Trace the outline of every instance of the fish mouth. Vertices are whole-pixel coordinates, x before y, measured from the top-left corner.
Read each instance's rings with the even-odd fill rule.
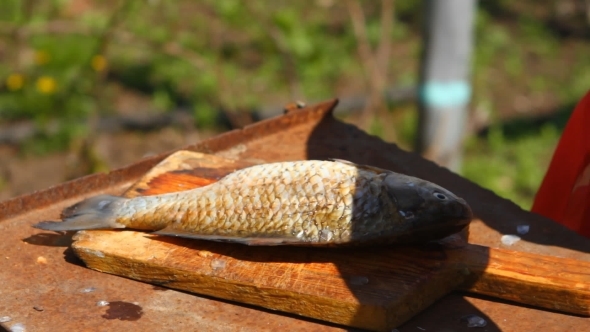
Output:
[[[440,226],[435,226],[415,228],[409,231],[407,234],[400,236],[396,242],[401,243],[423,243],[442,239],[446,237],[460,232],[468,226],[471,220],[464,219],[463,222],[450,225]]]
[[[439,218],[441,218],[441,221],[423,225],[423,226],[427,228],[432,227],[432,228],[449,226],[450,227],[455,226],[460,227],[464,227],[470,223],[474,217],[472,210],[468,204],[464,200],[460,199],[462,200],[456,204],[449,206],[449,209],[445,211],[441,216],[439,213]]]

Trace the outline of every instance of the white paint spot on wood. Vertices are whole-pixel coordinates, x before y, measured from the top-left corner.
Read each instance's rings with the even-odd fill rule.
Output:
[[[503,244],[509,246],[510,246],[521,240],[521,239],[519,236],[511,234],[507,234],[509,235],[503,235],[501,238],[502,245]]]

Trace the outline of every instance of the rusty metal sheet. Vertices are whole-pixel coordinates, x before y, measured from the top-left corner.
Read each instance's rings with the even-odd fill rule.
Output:
[[[196,330],[219,331],[259,331],[285,329],[292,331],[339,331],[343,328],[236,304],[165,289],[86,269],[70,250],[71,235],[41,235],[29,226],[41,220],[57,219],[62,209],[83,198],[101,193],[120,194],[168,153],[142,160],[134,164],[107,174],[93,175],[0,203],[0,231],[3,237],[0,247],[0,321],[11,319],[0,324],[7,328],[22,326],[30,331],[74,330],[80,331],[115,330],[137,331]],[[218,154],[225,157],[257,161],[340,158],[403,172],[439,183],[467,199],[472,206],[477,218],[470,230],[470,242],[501,248],[500,235],[516,233],[516,225],[526,223],[532,228],[512,249],[590,261],[590,241],[547,219],[529,213],[445,169],[365,133],[353,126],[342,123],[330,116],[335,100],[299,110],[291,110],[288,114],[258,123],[240,130],[235,130],[184,148],[195,151]],[[405,324],[399,331],[448,330],[458,331],[469,330],[460,320],[463,315],[476,314],[488,320],[487,330],[585,330],[590,323],[589,319],[529,308],[462,294],[451,294]]]

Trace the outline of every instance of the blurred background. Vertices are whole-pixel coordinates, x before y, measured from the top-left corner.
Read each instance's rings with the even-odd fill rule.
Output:
[[[103,172],[135,162],[141,157],[173,149],[281,113],[283,104],[300,100],[309,104],[338,96],[342,101],[336,116],[406,149],[414,149],[418,133],[421,66],[424,62],[425,28],[429,23],[425,1],[405,0],[362,1],[310,0],[302,1],[132,0],[0,0],[0,199],[5,199],[95,172]],[[479,1],[473,9],[472,46],[466,65],[471,92],[462,134],[462,160],[455,171],[529,210],[557,141],[575,104],[590,87],[590,2],[586,0]]]

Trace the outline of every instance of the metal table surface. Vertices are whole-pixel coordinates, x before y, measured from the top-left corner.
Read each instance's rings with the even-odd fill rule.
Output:
[[[4,239],[0,244],[0,325],[7,329],[34,331],[69,330],[74,331],[261,331],[285,329],[291,331],[340,331],[346,328],[294,316],[167,289],[89,270],[69,250],[72,234],[53,234],[31,228],[32,224],[42,220],[57,220],[62,209],[84,198],[101,193],[119,194],[168,154],[164,154],[142,160],[130,166],[104,174],[92,175],[0,203],[0,229]],[[386,143],[332,117],[331,112],[336,102],[330,101],[257,123],[241,130],[235,130],[184,148],[190,150],[255,161],[340,158],[393,170],[424,178],[444,186],[466,199],[473,208],[476,218],[470,228],[469,242],[492,247],[504,247],[500,241],[501,234],[515,234],[517,225],[528,224],[531,231],[509,249],[590,261],[590,241],[549,220],[522,210],[512,203],[414,154],[402,150],[393,144]],[[590,330],[590,319],[508,303],[492,299],[454,292],[448,295],[400,327],[398,331],[471,331],[460,318],[474,313],[487,320],[487,326],[480,331],[577,331]]]

